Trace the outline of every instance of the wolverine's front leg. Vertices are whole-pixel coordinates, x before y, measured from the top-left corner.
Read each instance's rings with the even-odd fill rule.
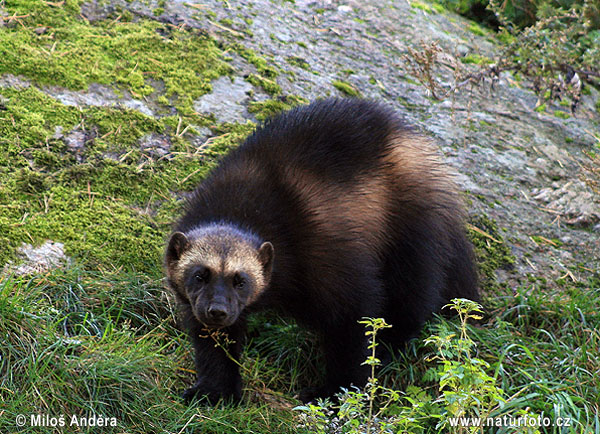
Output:
[[[209,330],[196,327],[190,332],[195,351],[195,362],[197,374],[197,382],[183,393],[183,397],[188,403],[195,398],[206,399],[210,405],[215,405],[220,399],[237,401],[241,400],[241,378],[238,364],[242,348],[243,330],[242,325],[234,325],[230,327],[217,330]]]

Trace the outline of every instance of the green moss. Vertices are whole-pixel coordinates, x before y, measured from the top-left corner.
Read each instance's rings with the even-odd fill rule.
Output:
[[[21,26],[3,30],[0,34],[0,45],[3,49],[0,58],[0,74],[9,72],[27,77],[41,84],[59,85],[72,89],[85,89],[91,83],[97,83],[120,86],[139,98],[149,95],[155,91],[148,79],[163,80],[167,96],[175,96],[175,103],[184,114],[191,115],[193,111],[191,101],[211,90],[210,81],[221,75],[231,73],[231,67],[224,60],[223,53],[210,36],[166,26],[155,21],[143,20],[133,23],[113,20],[97,21],[91,24],[80,19],[78,2],[71,1],[59,8],[46,3],[18,0],[6,5],[8,14],[27,15],[22,20],[23,25],[31,27],[46,26],[53,30],[39,36],[29,31],[23,31]]]
[[[506,45],[510,45],[514,43],[516,40],[515,36],[513,36],[510,32],[505,29],[502,29],[497,35],[498,40]]]
[[[560,110],[555,110],[553,115],[562,119],[567,119],[571,117],[572,116],[568,113]]]
[[[481,216],[471,220],[468,230],[468,235],[474,247],[477,259],[482,288],[488,293],[496,289],[498,285],[496,279],[496,270],[501,269],[509,269],[513,267],[516,260],[509,247],[504,240],[499,230],[496,222],[485,216]]]
[[[547,108],[547,104],[546,103],[542,103],[544,104],[541,104],[534,109],[534,111],[541,113],[545,112]]]
[[[94,108],[81,111],[73,107],[66,107],[34,88],[21,90],[2,89],[8,100],[3,116],[16,122],[0,122],[3,145],[0,150],[0,225],[3,235],[3,247],[0,260],[3,264],[23,241],[40,243],[49,238],[66,242],[68,253],[75,255],[84,253],[97,262],[110,257],[115,263],[129,264],[139,262],[130,260],[132,254],[147,263],[149,259],[147,255],[151,250],[145,245],[158,235],[151,225],[139,218],[133,209],[134,203],[150,198],[150,184],[157,181],[146,173],[137,174],[133,167],[102,158],[93,145],[83,154],[88,162],[77,164],[72,151],[60,140],[53,136],[58,126],[67,132],[81,122],[101,132],[109,131],[108,119],[112,119],[120,132],[112,131],[112,140],[106,139],[106,144],[119,142],[119,146],[132,146],[136,138],[145,132],[158,129],[156,121],[147,117],[146,123],[140,123],[141,114],[113,109]],[[144,250],[126,252],[127,245],[140,246]],[[122,231],[125,227],[130,228],[134,233]]]
[[[29,194],[43,193],[49,188],[50,184],[48,177],[41,173],[35,171],[31,171],[23,168],[17,170],[14,176],[14,183],[16,192],[20,193]]]
[[[167,106],[171,105],[169,100],[166,96],[162,95],[157,98],[157,103]]]
[[[535,235],[531,236],[531,238],[536,244],[541,245],[549,245],[555,247],[559,247],[563,245],[563,243],[559,240],[555,238],[551,239],[547,239],[547,238],[540,236]]]
[[[408,83],[416,86],[420,86],[421,85],[419,81],[413,79],[407,76],[404,76],[403,79]]]
[[[345,95],[353,97],[357,97],[361,96],[359,91],[356,89],[350,84],[346,82],[339,80],[334,80],[332,83],[333,86]]]
[[[290,56],[286,59],[289,64],[290,64],[301,68],[305,70],[310,71],[311,69],[309,63],[303,58],[296,56]]]
[[[238,43],[233,43],[228,45],[228,49],[236,52],[247,61],[256,67],[258,73],[249,75],[246,80],[255,86],[263,88],[266,92],[272,96],[280,95],[281,91],[281,87],[277,84],[275,79],[279,74],[277,70],[272,66],[270,66],[265,58],[257,55],[255,51],[249,49]]]
[[[24,242],[41,244],[47,239],[64,242],[67,254],[86,267],[123,267],[129,270],[140,270],[156,276],[161,274],[160,258],[166,233],[178,207],[177,201],[170,192],[190,190],[205,176],[218,159],[252,130],[254,124],[230,125],[223,129],[203,155],[201,165],[198,156],[185,140],[175,135],[178,122],[172,118],[155,119],[132,110],[97,107],[81,109],[65,106],[31,86],[26,89],[2,89],[5,109],[0,112],[0,240],[3,246],[0,252],[0,264],[14,258],[15,250]],[[139,139],[148,134],[162,134],[170,145],[168,159],[161,159],[140,148]],[[77,150],[71,149],[54,133],[61,129],[66,136],[73,129],[84,129],[89,139]]]
[[[3,28],[0,34],[0,74],[10,73],[26,77],[34,85],[22,89],[4,88],[0,90],[0,232],[0,265],[15,258],[15,251],[24,241],[38,246],[48,239],[63,242],[68,255],[85,268],[140,270],[154,276],[162,275],[160,264],[165,235],[181,205],[173,192],[193,190],[221,157],[253,130],[254,123],[220,125],[210,145],[200,153],[185,139],[195,126],[212,125],[211,117],[194,113],[193,101],[211,90],[210,81],[232,71],[226,51],[236,51],[258,70],[248,80],[275,96],[282,91],[275,81],[278,73],[266,60],[240,45],[222,47],[203,31],[181,29],[144,19],[134,21],[130,12],[90,23],[80,17],[80,0],[68,0],[60,5],[29,0],[13,0],[3,5],[7,14],[21,16],[20,25]],[[128,109],[94,106],[81,108],[66,106],[37,89],[36,85],[56,85],[75,90],[85,90],[91,82],[112,86],[115,93],[155,102],[166,107],[175,106],[176,113],[156,119]],[[280,107],[265,103],[254,108],[261,118],[304,101],[289,96]],[[143,148],[139,141],[148,134],[158,138],[156,148]],[[47,26],[51,31],[38,35],[30,29]],[[167,3],[160,0],[156,14]],[[74,144],[68,141],[79,135]]]
[[[440,14],[445,12],[445,10],[444,6],[438,3],[433,3],[431,6],[436,12]]]
[[[5,88],[1,91],[6,101],[4,102],[5,110],[0,111],[0,162],[0,172],[6,169],[10,164],[11,168],[28,166],[27,157],[32,156],[25,150],[38,149],[47,149],[47,145],[56,145],[56,140],[51,139],[55,132],[55,125],[62,125],[65,129],[71,128],[81,121],[80,112],[74,107],[66,107],[34,88],[19,89]]]
[[[471,64],[484,65],[493,63],[493,60],[487,57],[479,55],[480,54],[468,54],[465,56],[460,58],[461,62],[467,64]]]
[[[246,60],[250,63],[256,67],[259,74],[269,79],[273,79],[278,76],[277,70],[273,67],[269,65],[266,59],[260,56],[254,51],[238,43],[231,44],[228,48],[236,52]]]
[[[0,264],[14,258],[15,250],[24,242],[40,244],[49,239],[64,242],[67,253],[85,267],[120,267],[161,275],[160,258],[166,232],[180,205],[173,192],[190,190],[203,179],[221,156],[238,143],[255,127],[253,123],[220,126],[211,145],[200,155],[185,139],[183,132],[192,133],[194,125],[207,126],[211,118],[194,113],[193,100],[211,90],[210,80],[231,72],[230,57],[207,33],[180,29],[142,18],[132,23],[132,15],[126,11],[118,21],[114,17],[90,23],[80,18],[80,0],[68,0],[60,5],[28,0],[15,0],[5,4],[6,13],[19,16],[21,25],[3,29],[0,35],[0,74],[9,73],[24,76],[37,85],[51,84],[82,91],[92,82],[112,86],[117,94],[129,93],[136,98],[146,98],[164,106],[175,106],[177,114],[156,119],[135,111],[113,107],[67,107],[32,86],[24,89],[3,88],[1,92],[0,129],[0,244]],[[251,50],[236,44],[235,51],[256,67],[258,72],[248,80],[272,94],[281,93],[275,79],[279,72]],[[160,137],[158,150],[144,149],[139,140],[150,134]],[[80,135],[80,142],[69,147],[65,138],[73,131]],[[39,36],[30,29],[43,26],[53,30]],[[258,111],[276,110],[265,105]],[[160,1],[156,13],[167,3]],[[289,106],[295,103],[294,99],[286,101]],[[157,82],[164,92],[154,88]]]
[[[207,151],[205,154],[206,157],[213,157],[213,161],[207,161],[209,165],[214,164],[223,155],[241,143],[247,136],[253,132],[256,126],[253,122],[248,121],[245,123],[224,123],[215,128],[215,132],[218,136],[213,139],[213,144]]]
[[[296,106],[309,103],[308,100],[299,96],[289,95],[283,98],[250,103],[249,107],[249,111],[255,114],[257,119],[261,121],[265,120],[283,111],[288,110]]]
[[[129,22],[133,21],[133,15],[130,11],[126,10],[123,10],[120,12],[121,16],[120,21],[123,22]]]
[[[413,1],[409,3],[412,8],[420,9],[428,13],[432,13],[433,11],[433,9],[427,4],[423,3],[419,1]]]
[[[475,23],[473,23],[469,25],[468,30],[474,34],[480,36],[485,36],[486,34],[486,32],[482,27]]]
[[[278,96],[281,92],[281,88],[275,81],[256,74],[251,74],[245,79],[249,82],[255,86],[263,88],[266,92],[272,96]]]

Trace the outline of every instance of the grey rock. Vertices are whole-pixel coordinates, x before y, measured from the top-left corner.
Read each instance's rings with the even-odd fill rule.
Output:
[[[484,192],[468,175],[458,173],[454,175],[454,179],[460,188],[465,191],[468,191],[473,194],[480,194]]]
[[[129,93],[124,91],[123,97],[119,97],[111,87],[94,83],[84,92],[67,89],[56,86],[52,86],[45,89],[47,93],[57,99],[65,105],[81,107],[92,106],[100,106],[113,107],[123,106],[140,112],[149,116],[154,116],[153,112],[144,102],[130,97]]]
[[[274,36],[281,41],[286,43],[291,41],[292,40],[292,36],[289,33],[281,31],[277,31],[273,33]]]
[[[467,55],[468,55],[471,50],[469,47],[464,44],[460,44],[456,47],[456,51],[458,55],[458,56],[463,57]]]
[[[80,129],[76,128],[77,129],[72,130],[68,135],[64,137],[64,143],[68,146],[70,150],[76,152],[84,149],[87,140],[86,133]]]
[[[46,86],[41,88],[44,92],[60,101],[64,105],[81,107],[92,106],[122,106],[139,111],[149,116],[154,116],[153,111],[143,102],[131,97],[127,91],[123,91],[123,98],[117,95],[112,87],[100,84],[92,83],[86,91],[77,91],[64,88],[57,86]],[[10,88],[21,89],[29,87],[32,85],[31,81],[25,78],[11,74],[5,74],[0,77],[0,88]]]
[[[17,254],[19,259],[18,264],[12,263],[8,263],[4,268],[4,272],[22,276],[44,273],[53,269],[69,264],[71,260],[65,255],[63,243],[51,241],[47,241],[42,245],[37,247],[24,243],[17,250]]]
[[[56,138],[62,139],[67,146],[69,150],[74,156],[77,162],[80,163],[84,161],[84,152],[88,144],[96,135],[96,131],[89,130],[83,130],[81,126],[77,126],[66,135],[63,135],[62,131],[62,127],[56,129],[53,137]]]
[[[139,100],[135,99],[127,99],[122,102],[122,105],[130,109],[139,111],[140,112],[148,116],[153,116],[154,114],[152,110],[143,102]]]
[[[225,8],[219,0],[206,0],[203,4],[216,14],[216,19],[239,20],[238,14],[253,20],[252,28],[253,36],[244,39],[243,44],[268,58],[285,71],[276,79],[284,93],[296,94],[311,99],[337,94],[330,82],[341,78],[357,87],[364,96],[382,100],[395,107],[409,122],[430,133],[440,143],[445,145],[446,160],[461,174],[456,178],[460,186],[471,193],[470,215],[485,214],[498,221],[499,226],[509,228],[509,238],[526,240],[531,233],[542,233],[549,238],[570,237],[574,241],[565,247],[573,256],[571,263],[580,261],[593,270],[598,257],[589,253],[599,244],[599,235],[582,231],[566,221],[593,219],[594,211],[588,211],[593,198],[549,213],[549,203],[534,198],[541,189],[559,190],[549,184],[556,179],[572,179],[577,176],[577,166],[586,158],[581,151],[590,141],[580,131],[597,129],[583,116],[565,121],[546,114],[532,112],[538,98],[531,91],[521,86],[510,73],[504,71],[492,90],[489,84],[461,90],[441,103],[432,103],[408,69],[407,47],[418,49],[417,41],[436,41],[445,53],[467,54],[476,49],[482,55],[493,58],[499,53],[497,46],[467,30],[470,22],[451,14],[413,14],[407,2],[394,2],[392,7],[384,2],[351,0],[338,3],[326,1],[296,0],[295,4],[262,0],[230,0]],[[536,251],[529,259],[535,265],[535,273],[554,273],[554,258]],[[192,17],[195,12],[178,3],[177,13],[192,27],[203,28],[207,23]],[[203,112],[214,114],[217,120],[232,119],[221,113],[221,100],[214,98],[201,108]],[[241,101],[229,95],[228,106],[233,99],[234,116],[238,122],[247,119],[244,95]],[[448,86],[454,82],[451,69],[441,65],[435,72],[437,79]],[[285,62],[291,55],[308,59],[312,72]],[[243,61],[235,60],[238,76],[253,70]],[[533,271],[522,255],[515,269]],[[566,136],[582,141],[577,146],[564,146]],[[216,36],[230,37],[226,32],[213,27]],[[557,224],[552,222],[562,213],[566,216]],[[582,107],[594,107],[582,100]],[[291,41],[286,43],[287,35],[292,35]],[[302,47],[293,41],[302,41]],[[139,9],[141,2],[134,2]]]
[[[22,77],[13,75],[14,74],[5,74],[0,77],[0,88],[12,88],[21,89],[26,88],[30,86],[30,81]]]
[[[212,82],[212,92],[208,94],[204,95],[194,102],[194,107],[196,111],[200,113],[213,114],[218,122],[238,122],[244,119],[250,119],[254,120],[254,118],[247,110],[247,104],[250,99],[248,94],[253,88],[253,86],[241,78],[237,77],[232,80],[228,77],[220,77]]]
[[[55,127],[55,131],[53,135],[53,138],[59,140],[63,138],[64,138],[64,136],[63,132],[64,128],[60,125]]]
[[[559,148],[556,144],[548,144],[550,145],[541,146],[540,149],[543,153],[553,161],[559,164],[563,165],[567,162],[569,162],[573,159],[571,159],[567,150]]]
[[[87,21],[93,22],[103,20],[107,18],[114,13],[116,9],[113,5],[108,2],[99,2],[96,0],[90,2],[86,2],[81,5],[81,14]]]
[[[198,133],[190,137],[190,141],[193,146],[197,148],[200,148],[205,146],[209,138],[215,136],[210,129],[205,127],[200,127],[194,126],[194,130]]]
[[[600,219],[600,205],[597,200],[598,199],[584,182],[580,180],[577,180],[568,182],[563,185],[558,185],[555,182],[551,187],[534,190],[534,199],[544,204],[547,208],[560,214],[568,224],[580,227],[585,227],[595,225]]]
[[[144,151],[150,156],[154,158],[158,158],[166,156],[169,152],[171,144],[169,137],[163,134],[152,133],[147,135],[146,135],[140,139],[140,148]]]

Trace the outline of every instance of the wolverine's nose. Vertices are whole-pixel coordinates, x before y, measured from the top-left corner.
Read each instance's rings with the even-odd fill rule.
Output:
[[[220,322],[224,320],[227,316],[227,312],[224,306],[214,305],[213,305],[208,308],[207,313],[207,317],[212,321],[216,322]]]

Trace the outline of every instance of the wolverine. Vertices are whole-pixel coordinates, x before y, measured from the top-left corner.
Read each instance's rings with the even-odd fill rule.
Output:
[[[477,279],[471,246],[466,237],[460,195],[449,171],[444,167],[427,138],[415,131],[390,109],[378,103],[360,99],[325,99],[291,110],[265,122],[237,148],[228,154],[188,198],[185,210],[168,242],[165,258],[167,279],[180,305],[182,322],[189,332],[195,351],[197,382],[184,392],[184,399],[203,398],[212,404],[222,399],[241,400],[242,382],[236,362],[242,353],[247,315],[268,308],[290,317],[319,336],[324,352],[326,377],[322,386],[301,392],[300,398],[305,401],[330,396],[344,387],[365,385],[369,369],[364,364],[368,343],[362,326],[357,322],[364,317],[383,317],[391,326],[381,337],[395,348],[417,335],[426,320],[452,298],[478,299]],[[206,331],[217,330],[227,336],[226,346],[216,346]]]

